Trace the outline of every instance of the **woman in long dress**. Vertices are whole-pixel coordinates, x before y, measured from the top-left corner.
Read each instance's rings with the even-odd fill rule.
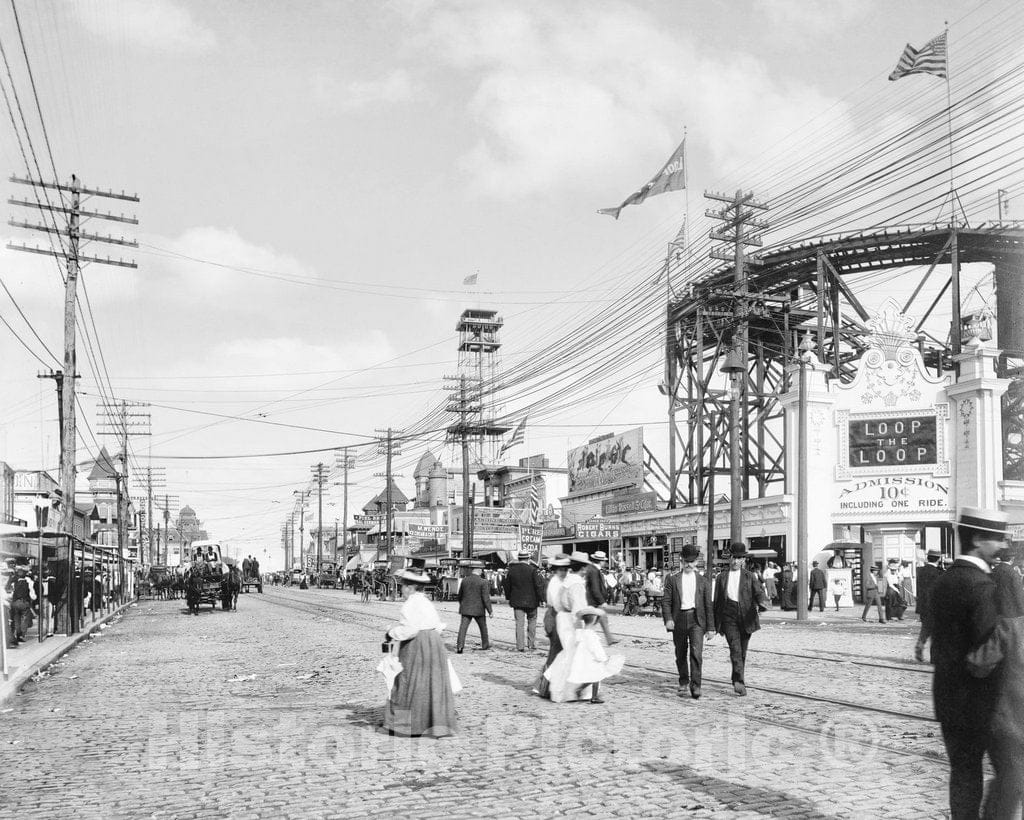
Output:
[[[603,702],[597,695],[593,686],[582,687],[570,680],[574,657],[577,650],[576,621],[585,614],[604,616],[604,611],[587,605],[585,574],[590,561],[583,552],[574,552],[570,561],[570,569],[562,588],[556,611],[556,629],[562,649],[543,675],[549,680],[550,701],[557,703],[579,700],[589,700],[595,703]]]
[[[421,590],[430,580],[425,574],[406,569],[398,575],[404,602],[401,608],[399,623],[388,630],[387,639],[399,642],[398,659],[402,667],[394,681],[384,712],[384,727],[393,734],[413,737],[422,736],[441,737],[455,734],[458,727],[450,666],[442,635],[445,628],[432,604]]]

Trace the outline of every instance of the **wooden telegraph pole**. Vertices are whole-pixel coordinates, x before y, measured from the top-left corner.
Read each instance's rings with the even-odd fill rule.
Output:
[[[378,429],[376,432],[385,434],[383,438],[378,441],[378,452],[386,456],[386,470],[384,475],[386,483],[386,526],[387,530],[386,541],[386,558],[390,562],[393,549],[393,512],[392,485],[395,475],[392,471],[392,460],[394,455],[401,455],[400,444],[395,444],[395,437],[401,435],[404,431],[394,429],[389,427],[385,430]]]
[[[719,210],[706,210],[704,215],[725,222],[722,228],[710,232],[710,239],[728,243],[726,249],[714,248],[710,253],[711,257],[734,263],[733,293],[735,320],[732,342],[723,371],[729,375],[731,382],[731,407],[729,428],[731,484],[730,490],[731,512],[731,541],[738,542],[743,540],[742,517],[742,503],[746,490],[746,458],[747,449],[744,445],[745,414],[748,389],[748,329],[749,297],[746,267],[745,246],[762,246],[762,240],[753,232],[768,229],[768,224],[754,216],[754,210],[766,211],[769,206],[755,201],[752,194],[738,190],[732,197],[705,191],[705,198],[726,204]]]
[[[321,572],[323,537],[323,520],[322,516],[323,506],[323,488],[327,478],[328,468],[321,462],[312,467],[313,479],[316,484],[318,496],[317,544],[316,571],[317,575]]]
[[[343,478],[341,483],[343,487],[343,499],[342,532],[343,545],[342,550],[342,570],[348,561],[347,546],[348,541],[347,536],[348,529],[347,524],[347,513],[349,478],[349,471],[355,467],[356,457],[348,455],[351,447],[346,446],[338,449],[336,453],[336,464],[343,470]],[[336,548],[338,543],[336,534]]]
[[[63,261],[65,270],[64,343],[61,401],[62,405],[60,478],[62,497],[60,524],[61,531],[73,534],[75,500],[76,454],[75,378],[76,374],[76,323],[77,285],[81,264],[86,263],[104,264],[136,269],[136,262],[82,255],[80,243],[99,242],[137,248],[137,241],[87,233],[80,230],[80,219],[98,219],[137,225],[139,221],[133,217],[81,210],[81,197],[97,197],[138,203],[140,199],[135,195],[84,188],[73,174],[69,184],[10,176],[11,182],[33,188],[34,201],[9,198],[9,204],[38,210],[43,219],[42,224],[10,219],[10,226],[39,231],[57,237],[58,247],[43,248],[8,242],[9,249],[54,256]],[[57,191],[59,203],[50,202],[48,191]]]
[[[117,487],[118,543],[122,556],[127,545],[127,530],[128,508],[130,504],[130,495],[128,487],[129,476],[128,441],[130,435],[151,436],[151,414],[137,409],[150,406],[146,403],[122,401],[114,402],[101,402],[98,407],[101,413],[100,434],[116,436],[120,447],[122,470],[117,476]],[[138,558],[142,559],[140,543],[140,552]]]

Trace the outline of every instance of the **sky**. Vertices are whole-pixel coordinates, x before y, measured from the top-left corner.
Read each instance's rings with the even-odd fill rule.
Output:
[[[944,106],[946,84],[931,76],[886,80],[906,42],[921,45],[950,24],[951,69],[983,52],[984,34],[1023,25],[1013,2],[883,2],[508,2],[440,0],[397,2],[188,2],[184,0],[67,0],[16,6],[33,75],[29,79],[11,8],[0,11],[0,33],[36,159],[20,127],[5,121],[0,154],[10,175],[78,176],[86,186],[138,193],[140,204],[90,202],[101,210],[137,214],[138,227],[92,222],[89,229],[137,238],[138,250],[93,246],[88,251],[136,260],[138,269],[89,265],[83,271],[94,365],[79,355],[81,406],[93,429],[81,432],[77,461],[84,464],[104,444],[96,408],[105,395],[149,405],[152,435],[132,439],[133,465],[164,467],[168,493],[194,508],[213,535],[280,562],[280,530],[317,460],[333,465],[332,447],[367,445],[351,477],[350,513],[383,488],[374,439],[382,428],[415,429],[444,401],[444,378],[457,372],[455,321],[466,307],[496,308],[504,319],[501,367],[523,366],[558,344],[566,328],[597,327],[640,290],[661,294],[663,257],[685,214],[703,231],[704,190],[785,191],[803,171]],[[60,452],[53,382],[36,377],[62,351],[62,286],[55,261],[3,248],[0,275],[39,338],[29,330],[5,293],[0,310],[40,360],[0,326],[0,458],[17,467],[56,470]],[[596,361],[630,346],[631,364],[565,396],[528,428],[527,445],[509,453],[513,459],[540,452],[564,467],[566,450],[604,432],[642,426],[654,450],[666,442],[665,400],[658,392],[660,303],[630,315],[636,331],[594,346]],[[657,170],[686,135],[689,187],[626,209],[618,221],[595,212],[623,201]],[[454,455],[437,433],[403,443],[399,483],[411,494],[413,465],[428,447],[452,467]],[[994,178],[970,203],[974,219],[994,219],[996,188],[1020,187],[1020,167]],[[512,424],[519,420],[526,393],[511,389],[493,399]],[[340,488],[331,486],[324,525],[341,516]],[[46,239],[8,226],[6,239],[35,245]],[[27,194],[3,176],[7,197]],[[1018,50],[981,68],[1021,60]],[[853,230],[853,218],[821,223]],[[877,211],[860,217],[865,226],[882,221]],[[6,204],[9,219],[31,216]],[[34,107],[33,81],[46,132]]]

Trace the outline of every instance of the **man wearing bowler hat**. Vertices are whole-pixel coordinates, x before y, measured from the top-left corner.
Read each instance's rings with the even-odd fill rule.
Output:
[[[662,613],[666,628],[673,636],[679,684],[678,695],[684,697],[688,688],[691,698],[698,699],[701,695],[703,641],[706,635],[711,635],[714,622],[711,587],[707,578],[696,570],[696,562],[700,553],[695,545],[687,544],[682,547],[682,570],[671,575],[665,585],[662,601]]]
[[[530,562],[532,552],[522,550],[518,555],[518,560],[509,566],[503,585],[506,598],[513,609],[517,650],[523,653],[528,647],[531,651],[536,648],[535,643],[537,612],[540,601],[544,600],[544,589],[543,580],[536,566]]]
[[[924,661],[924,647],[930,636],[932,629],[930,603],[931,588],[942,573],[939,563],[942,556],[941,551],[937,548],[928,548],[926,555],[926,563],[917,569],[917,586],[916,609],[921,623],[919,635],[915,647],[915,658],[919,663]]]
[[[729,570],[720,574],[716,581],[714,605],[714,621],[718,632],[724,635],[729,646],[734,690],[740,695],[746,695],[745,678],[745,661],[750,635],[759,629],[759,612],[768,609],[763,588],[756,575],[746,568],[747,546],[742,542],[733,542],[730,546],[731,561]]]
[[[940,575],[931,588],[928,604],[932,629],[931,659],[934,666],[933,699],[950,765],[949,797],[952,820],[978,817],[983,793],[983,758],[989,744],[991,718],[997,696],[998,676],[976,678],[970,674],[966,661],[968,653],[987,639],[997,624],[996,587],[989,567],[1005,544],[1008,516],[1002,511],[965,507],[960,510],[957,526],[960,553],[949,569]]]

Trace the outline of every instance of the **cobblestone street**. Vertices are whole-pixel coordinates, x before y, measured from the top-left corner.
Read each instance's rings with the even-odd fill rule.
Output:
[[[465,687],[459,696],[460,735],[440,740],[392,738],[377,731],[385,689],[375,667],[384,630],[397,618],[397,603],[362,603],[348,592],[268,588],[265,595],[242,595],[237,613],[203,611],[200,617],[186,617],[182,601],[142,601],[120,620],[70,652],[49,674],[27,685],[2,716],[4,760],[18,773],[4,793],[4,816],[40,817],[63,813],[89,817],[545,817],[574,816],[877,817],[941,817],[946,804],[946,766],[936,723],[931,721],[929,668],[910,661],[916,622],[882,627],[852,619],[784,623],[772,612],[752,641],[748,667],[749,697],[738,698],[728,685],[728,652],[720,637],[706,648],[704,698],[677,698],[671,642],[659,619],[612,617],[628,666],[602,690],[607,704],[550,704],[529,694],[544,654],[514,652],[511,610],[497,601],[491,627],[496,650],[482,654],[473,628],[464,655],[451,656]],[[458,621],[453,604],[439,603],[450,648]]]

